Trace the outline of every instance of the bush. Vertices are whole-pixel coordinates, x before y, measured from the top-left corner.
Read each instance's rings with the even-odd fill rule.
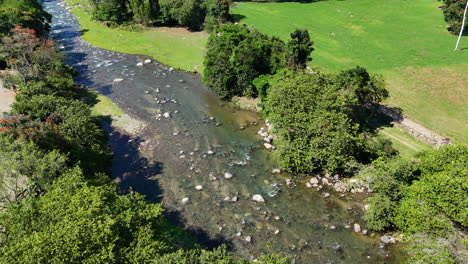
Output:
[[[365,201],[369,204],[369,208],[364,216],[364,220],[366,220],[366,224],[368,228],[374,230],[378,231],[382,231],[393,227],[393,218],[395,214],[394,210],[399,204],[393,201],[387,196],[383,194],[377,194],[374,196],[370,197]]]
[[[450,244],[446,239],[440,238],[434,238],[426,234],[422,233],[416,235],[412,235],[405,239],[407,243],[407,249],[409,256],[405,263],[412,264],[452,264],[457,263],[451,255],[449,250]]]

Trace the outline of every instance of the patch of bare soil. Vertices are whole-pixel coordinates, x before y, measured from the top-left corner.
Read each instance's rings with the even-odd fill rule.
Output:
[[[14,92],[3,87],[3,82],[4,81],[0,80],[0,116],[1,116],[3,112],[9,112],[11,104],[13,104],[15,96],[15,94]]]

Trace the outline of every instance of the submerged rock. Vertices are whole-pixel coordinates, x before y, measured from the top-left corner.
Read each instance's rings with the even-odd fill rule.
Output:
[[[253,201],[258,202],[264,203],[265,202],[264,198],[260,195],[258,194],[254,194],[256,195],[253,195],[252,199]]]
[[[361,232],[361,226],[359,224],[355,223],[353,227],[354,231],[354,232],[359,233],[357,232]]]
[[[276,169],[272,169],[272,173],[281,173],[281,169],[275,168]]]
[[[395,238],[392,237],[387,235],[385,235],[381,237],[380,240],[382,243],[387,244],[391,243],[395,243]]]

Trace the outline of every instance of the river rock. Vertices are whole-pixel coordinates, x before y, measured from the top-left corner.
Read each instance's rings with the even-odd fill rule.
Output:
[[[279,234],[280,232],[279,228],[278,230],[277,228],[274,232],[275,235]]]
[[[381,237],[380,240],[382,243],[387,244],[391,243],[395,243],[395,239],[394,238],[390,236],[385,235]]]
[[[264,147],[267,149],[272,149],[273,147],[274,146],[269,143],[264,143]]]
[[[353,227],[354,231],[354,232],[359,233],[357,232],[361,232],[361,226],[359,224],[355,223]]]
[[[368,234],[368,230],[364,229],[363,231],[362,229],[362,234],[365,235],[366,235]]]
[[[272,168],[272,173],[281,173],[281,169],[277,168],[273,169]]]
[[[253,201],[258,202],[264,203],[265,202],[264,198],[260,195],[258,194],[254,194],[256,195],[253,195],[252,199]]]
[[[117,78],[112,81],[115,83],[119,83],[125,80],[122,78]]]
[[[318,184],[319,182],[317,178],[314,177],[310,179],[310,183],[313,184]]]
[[[168,118],[170,118],[171,117],[169,112],[165,112],[163,115],[163,117]]]
[[[324,193],[323,194],[324,198],[329,198],[330,197],[330,193],[326,192]]]
[[[139,67],[143,66],[143,64],[144,63],[140,62],[135,65]]]
[[[210,150],[208,151],[207,152],[208,155],[213,155],[215,152],[211,150]]]
[[[180,201],[184,204],[186,204],[189,200],[189,198],[187,197],[184,198]]]
[[[246,236],[245,239],[245,241],[250,242],[251,242],[252,238],[251,236]]]
[[[226,179],[231,179],[233,176],[233,174],[226,172],[225,171],[224,176]]]
[[[195,189],[200,191],[201,189],[202,191],[203,187],[202,185],[199,185],[195,186]]]
[[[233,196],[235,197],[232,197],[231,201],[233,202],[237,202],[238,201],[238,197],[237,196]]]
[[[146,59],[144,62],[144,64],[148,64],[152,62],[151,61],[150,59]]]
[[[306,182],[306,187],[308,188],[312,188],[313,187],[311,183],[310,182]]]

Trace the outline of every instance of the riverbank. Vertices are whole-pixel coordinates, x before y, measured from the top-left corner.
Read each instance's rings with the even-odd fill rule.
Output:
[[[54,36],[69,56],[69,63],[79,71],[76,81],[100,92],[111,99],[125,112],[148,124],[145,129],[132,137],[116,132],[111,135],[111,145],[114,153],[113,176],[123,193],[132,189],[147,196],[148,200],[156,202],[162,201],[171,219],[197,236],[204,245],[216,246],[222,243],[230,245],[234,255],[254,259],[262,253],[279,253],[296,257],[298,263],[318,262],[351,263],[374,263],[378,262],[397,263],[401,258],[401,252],[393,246],[386,246],[379,241],[379,234],[359,234],[344,227],[349,224],[361,223],[361,198],[350,195],[325,197],[303,185],[291,189],[284,185],[285,179],[293,177],[286,173],[272,173],[276,166],[256,135],[259,127],[264,125],[256,113],[241,110],[230,103],[222,101],[212,95],[203,85],[198,75],[178,71],[154,61],[145,64],[147,57],[123,54],[95,48],[80,38],[78,21],[55,2],[45,2],[48,11],[54,14],[53,28]]]
[[[174,68],[190,72],[203,72],[203,62],[206,42],[209,34],[203,31],[199,32],[191,32],[183,28],[163,27],[136,27],[133,31],[117,28],[111,29],[104,24],[92,20],[87,8],[83,3],[88,1],[78,0],[66,0],[67,5],[71,7],[71,11],[79,20],[82,28],[81,32],[83,39],[97,47],[104,49],[130,54],[137,54],[149,56],[156,59],[161,62]]]

